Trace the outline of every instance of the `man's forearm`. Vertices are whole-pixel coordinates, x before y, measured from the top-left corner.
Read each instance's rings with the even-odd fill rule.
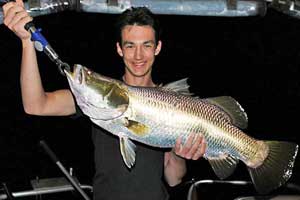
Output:
[[[27,113],[35,114],[42,107],[41,105],[45,100],[45,93],[42,84],[38,67],[35,49],[33,43],[33,42],[29,40],[30,39],[22,41],[22,48],[23,46],[22,52],[21,71],[20,76],[21,88],[23,104],[24,108]]]
[[[186,160],[178,156],[172,151],[171,152],[167,152],[165,156],[166,161],[165,162],[165,171],[164,173],[166,182],[172,187],[177,185],[181,183],[183,178],[185,175],[187,170],[186,167]]]

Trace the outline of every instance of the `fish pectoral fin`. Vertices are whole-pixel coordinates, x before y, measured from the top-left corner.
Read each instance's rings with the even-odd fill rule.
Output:
[[[248,124],[248,118],[246,113],[239,103],[233,98],[229,96],[221,96],[219,97],[208,98],[206,99],[205,100],[214,105],[219,107],[220,108],[230,117],[232,124],[233,124],[238,127],[243,129],[247,128]]]
[[[126,120],[125,126],[128,128],[126,129],[128,129],[134,134],[138,136],[145,136],[150,130],[150,128],[146,125],[139,122],[127,119]]]
[[[207,158],[215,173],[220,179],[224,179],[230,176],[234,171],[239,160],[231,156],[226,154],[225,156],[225,154],[218,157],[209,157]]]
[[[123,160],[128,168],[131,168],[135,163],[135,159],[136,155],[135,151],[136,149],[136,145],[126,136],[121,135],[120,137],[119,135],[120,143],[120,149]]]

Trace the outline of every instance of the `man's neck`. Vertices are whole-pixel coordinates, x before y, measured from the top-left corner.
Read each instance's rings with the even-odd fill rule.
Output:
[[[151,76],[147,75],[142,77],[136,77],[126,74],[125,73],[123,77],[122,77],[124,82],[129,85],[133,86],[150,87],[154,87],[155,85],[152,80]]]

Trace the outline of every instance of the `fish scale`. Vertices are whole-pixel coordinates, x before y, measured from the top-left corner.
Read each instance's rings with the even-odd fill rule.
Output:
[[[119,137],[120,141],[120,149],[124,162],[128,168],[134,167],[135,159],[135,144],[130,140],[137,141],[152,146],[164,148],[173,148],[178,137],[182,137],[184,143],[190,134],[194,133],[203,135],[207,144],[205,155],[217,176],[221,179],[227,178],[233,173],[239,160],[246,164],[253,183],[258,192],[265,194],[286,183],[291,176],[298,149],[298,145],[292,142],[278,141],[262,141],[249,136],[241,130],[246,128],[248,124],[248,117],[238,102],[231,97],[224,96],[201,99],[197,97],[193,97],[188,90],[189,87],[185,79],[170,83],[160,87],[133,87],[111,78],[103,76],[80,65],[75,65],[73,72],[65,70],[71,90],[74,95],[76,102],[85,114],[97,125]]]
[[[254,142],[240,131],[228,123],[229,118],[219,109],[217,109],[204,101],[186,96],[178,96],[178,94],[171,92],[165,92],[161,95],[161,91],[150,88],[140,88],[128,87],[131,102],[129,105],[130,110],[135,110],[138,114],[128,117],[146,124],[152,127],[151,132],[144,139],[138,138],[135,139],[146,144],[158,147],[170,147],[174,146],[175,140],[179,136],[183,137],[183,141],[186,140],[190,133],[199,133],[203,134],[208,143],[205,157],[218,157],[227,153],[245,161],[252,158],[255,153],[255,145],[248,145],[243,151],[244,145],[243,141],[249,144],[254,144]],[[153,111],[152,117],[144,118],[144,113],[149,109]],[[177,124],[176,115],[186,119]],[[219,131],[212,131],[210,127],[215,129],[219,129]],[[202,120],[210,123],[202,123],[198,120]],[[171,112],[177,114],[169,116]],[[209,124],[205,126],[199,126],[202,124]],[[161,113],[155,112],[155,110],[161,111]],[[213,125],[217,125],[224,128],[217,127]],[[212,135],[208,133],[215,133]],[[166,119],[163,121],[160,119]]]
[[[129,94],[131,101],[130,107],[135,110],[142,110],[136,116],[132,116],[132,119],[148,124],[158,124],[161,118],[168,119],[162,122],[163,126],[154,127],[149,135],[153,137],[146,138],[143,142],[149,145],[161,147],[170,147],[174,146],[175,139],[171,142],[161,139],[164,134],[174,139],[180,136],[183,137],[184,142],[191,133],[196,133],[203,134],[208,143],[205,157],[217,157],[226,153],[230,154],[241,160],[246,161],[252,158],[257,150],[255,143],[255,141],[236,128],[229,124],[227,116],[219,109],[217,109],[204,101],[187,96],[180,96],[176,93],[172,92],[164,92],[162,95],[160,90],[149,88],[133,88],[129,87]],[[149,107],[153,110],[160,110],[162,113],[155,113],[156,116],[159,116],[157,121],[154,117],[148,117],[153,120],[151,122],[141,119],[145,109],[145,107]],[[177,123],[176,117],[168,115],[171,112],[176,113],[178,112],[182,114],[175,115],[181,117],[190,119],[192,120],[185,120],[181,123]],[[215,126],[221,127],[218,135],[215,131],[209,130],[212,125],[215,129]],[[200,126],[205,123],[200,123],[199,120],[203,120],[210,123],[206,126]],[[167,113],[167,118],[163,113]],[[160,139],[157,141],[152,138]],[[208,133],[215,133],[212,135]],[[134,105],[140,105],[135,107]]]

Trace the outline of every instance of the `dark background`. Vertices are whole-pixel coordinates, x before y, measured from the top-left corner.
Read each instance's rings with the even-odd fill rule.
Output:
[[[265,17],[228,18],[205,17],[195,16],[159,16],[163,30],[163,50],[157,58],[154,70],[154,78],[157,83],[165,83],[188,77],[193,92],[202,98],[216,96],[229,95],[238,100],[248,114],[249,120],[249,127],[245,132],[256,138],[262,139],[292,141],[300,144],[299,128],[300,98],[300,54],[300,20],[285,15],[269,9]],[[81,119],[73,119],[69,117],[46,117],[30,116],[24,113],[20,94],[19,75],[21,52],[21,44],[17,37],[4,26],[0,24],[0,96],[0,113],[1,117],[0,146],[0,181],[8,184],[13,192],[31,189],[29,180],[64,176],[58,167],[51,161],[49,157],[38,145],[40,140],[45,140],[66,168],[73,168],[75,174],[82,183],[91,185],[93,174],[93,149],[90,134],[89,120]],[[79,63],[93,69],[99,73],[116,78],[120,78],[123,72],[122,59],[116,54],[113,25],[116,15],[89,13],[78,13],[67,11],[66,12],[37,17],[34,20],[36,27],[42,28],[42,33],[64,61],[71,64]],[[42,53],[38,53],[38,59],[45,89],[49,91],[68,87],[65,77],[60,75],[55,65]],[[217,179],[207,162],[204,159],[190,163],[187,180]],[[245,164],[239,163],[237,171],[227,180],[250,180]],[[298,156],[290,183],[300,184],[300,161]],[[223,195],[227,192],[223,186],[216,186],[211,190]],[[185,195],[190,182],[183,186]]]

